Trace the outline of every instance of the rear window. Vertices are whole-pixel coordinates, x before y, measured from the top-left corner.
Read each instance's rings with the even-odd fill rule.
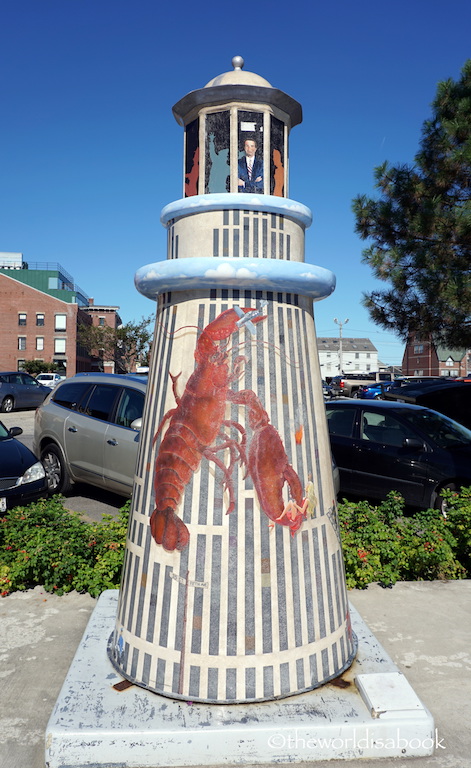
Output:
[[[78,408],[78,411],[94,418],[104,421],[110,421],[116,399],[121,390],[116,386],[99,384],[95,386],[88,399],[83,401]]]
[[[356,410],[352,408],[346,409],[335,409],[331,408],[326,410],[328,428],[330,434],[348,437],[352,437],[355,418],[356,414]]]
[[[23,383],[20,374],[10,374],[10,375],[6,377],[7,382],[11,384],[17,384],[21,385]]]
[[[71,381],[71,382],[64,384],[55,390],[51,398],[55,403],[71,410],[76,410],[78,405],[84,396],[91,388],[91,384],[87,382],[83,382]]]

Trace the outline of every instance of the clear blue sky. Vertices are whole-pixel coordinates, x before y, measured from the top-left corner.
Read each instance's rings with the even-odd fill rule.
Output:
[[[318,336],[338,335],[333,318],[349,319],[343,335],[370,337],[385,363],[401,363],[403,344],[371,323],[361,304],[362,291],[378,286],[360,257],[365,244],[355,235],[351,201],[356,194],[373,192],[373,168],[383,161],[411,162],[418,148],[422,124],[429,115],[438,80],[458,77],[465,60],[471,56],[471,4],[469,0],[375,0],[342,0],[332,3],[303,0],[297,3],[260,0],[256,3],[168,2],[149,0],[5,0],[0,3],[0,169],[0,251],[21,251],[27,261],[59,261],[96,303],[119,305],[124,322],[152,313],[155,304],[136,292],[132,277],[140,266],[166,258],[166,233],[160,222],[160,211],[166,204],[181,197],[183,132],[172,116],[171,106],[188,92],[202,87],[215,76],[230,69],[233,55],[243,55],[246,69],[258,73],[303,104],[304,121],[290,133],[290,196],[311,208],[315,219],[306,237],[306,260],[335,271],[338,287],[331,297],[315,305]]]

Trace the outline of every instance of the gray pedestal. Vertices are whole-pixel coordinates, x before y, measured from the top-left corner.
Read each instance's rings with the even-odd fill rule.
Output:
[[[101,595],[76,654],[48,724],[46,735],[46,765],[50,768],[110,767],[143,768],[170,766],[277,765],[287,763],[359,758],[430,755],[433,751],[434,722],[431,715],[351,605],[352,624],[359,641],[358,657],[342,677],[311,692],[261,704],[220,705],[198,704],[173,700],[134,686],[118,691],[115,686],[123,681],[108,660],[106,646],[115,622],[118,592],[109,590]]]

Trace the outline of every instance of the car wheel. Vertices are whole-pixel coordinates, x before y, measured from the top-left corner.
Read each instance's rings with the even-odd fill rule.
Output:
[[[458,491],[458,486],[454,483],[448,483],[438,489],[434,505],[434,509],[440,510],[440,511],[445,518],[447,516],[448,504],[446,500],[443,496],[443,491]]]
[[[44,466],[48,487],[49,493],[60,493],[65,494],[72,488],[72,482],[65,466],[60,450],[53,444],[49,444],[41,451],[41,460]]]
[[[0,408],[1,412],[8,413],[9,413],[13,410],[14,406],[14,401],[13,397],[9,396],[6,396],[3,401]]]

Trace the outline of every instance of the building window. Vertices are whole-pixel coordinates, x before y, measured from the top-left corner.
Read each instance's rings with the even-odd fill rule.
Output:
[[[22,350],[22,351],[26,350],[26,337],[22,336],[18,337],[18,350]]]
[[[43,351],[44,349],[44,337],[36,337],[36,350],[39,351]]]
[[[65,331],[66,329],[66,320],[67,316],[64,314],[56,314],[55,317],[55,331]]]
[[[357,351],[355,354],[355,359],[359,359],[360,355]]]
[[[27,314],[25,313],[19,313],[18,316],[18,325],[21,326],[26,326],[27,322]]]
[[[414,354],[419,354],[423,353],[424,349],[423,344],[418,344],[414,346]]]
[[[102,327],[105,326],[105,318],[103,317],[99,317],[98,320],[98,325]]]
[[[42,313],[36,313],[36,326],[40,327],[44,326],[45,322],[45,315]]]
[[[54,341],[54,353],[57,354],[65,354],[66,348],[66,339],[64,338],[56,338]]]
[[[23,371],[25,360],[26,359],[18,359],[17,362],[17,370],[19,371]]]

